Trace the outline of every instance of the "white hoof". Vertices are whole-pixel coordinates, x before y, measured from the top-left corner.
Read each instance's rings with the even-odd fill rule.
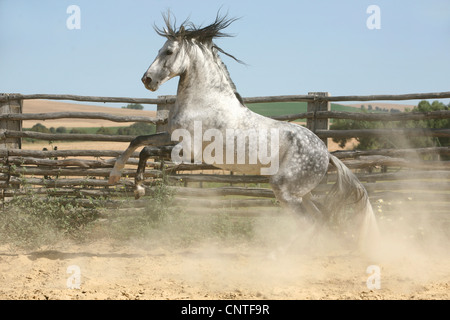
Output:
[[[135,199],[139,199],[140,197],[145,195],[145,188],[140,185],[137,185],[134,191]]]

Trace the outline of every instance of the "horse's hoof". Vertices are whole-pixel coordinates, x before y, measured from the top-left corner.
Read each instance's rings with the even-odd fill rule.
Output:
[[[134,191],[135,199],[139,199],[140,197],[145,195],[145,188],[140,185],[137,185]]]

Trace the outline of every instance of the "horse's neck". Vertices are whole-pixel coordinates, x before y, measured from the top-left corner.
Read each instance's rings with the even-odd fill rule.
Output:
[[[229,80],[228,75],[223,69],[223,65],[221,61],[205,54],[201,55],[197,54],[197,58],[193,57],[189,66],[186,70],[180,77],[177,94],[177,103],[184,109],[202,109],[213,105],[218,109],[222,104],[225,110],[235,104],[237,100],[233,84]]]

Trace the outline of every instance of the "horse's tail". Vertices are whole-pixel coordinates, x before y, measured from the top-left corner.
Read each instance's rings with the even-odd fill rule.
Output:
[[[339,214],[342,210],[344,205],[353,204],[355,207],[355,212],[360,214],[361,221],[361,227],[359,240],[360,242],[361,249],[366,250],[374,246],[379,234],[375,216],[366,190],[362,184],[349,168],[345,166],[343,162],[336,157],[330,154],[330,163],[337,169],[337,180],[327,195],[325,203],[330,213]]]

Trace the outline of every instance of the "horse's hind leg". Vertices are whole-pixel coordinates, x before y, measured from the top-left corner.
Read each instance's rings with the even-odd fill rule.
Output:
[[[324,213],[311,198],[312,198],[312,194],[308,192],[302,199],[302,207],[305,212],[308,212],[309,217],[312,217],[312,220],[316,223],[322,224],[325,220],[325,215]]]
[[[311,199],[311,193],[307,191],[306,195],[294,194],[286,190],[293,190],[290,188],[284,188],[284,191],[276,185],[272,184],[272,188],[278,201],[282,207],[287,209],[293,216],[297,223],[297,227],[299,230],[288,240],[286,244],[280,247],[269,255],[273,258],[280,254],[284,254],[296,242],[301,238],[305,239],[305,243],[309,243],[313,240],[317,230],[322,224],[324,220],[324,216],[321,211]]]
[[[280,203],[281,206],[287,209],[297,216],[302,218],[313,223],[322,223],[324,220],[324,214],[311,199],[311,195],[310,191],[305,194],[293,194],[285,190],[289,190],[286,188],[283,190],[276,185],[272,184],[272,188],[277,199]]]

